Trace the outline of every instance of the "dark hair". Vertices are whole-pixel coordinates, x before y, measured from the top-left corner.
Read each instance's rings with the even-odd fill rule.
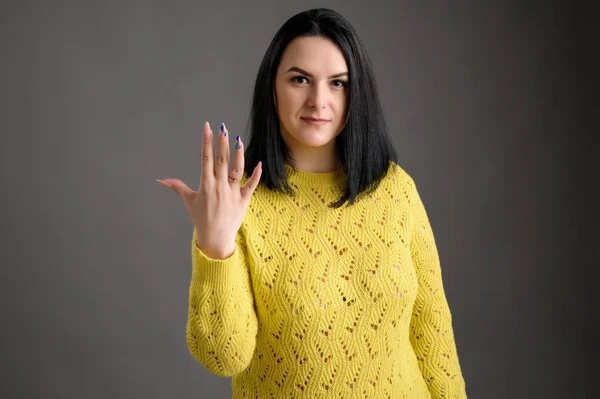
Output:
[[[261,181],[270,189],[293,195],[293,190],[288,183],[284,166],[286,162],[290,164],[290,155],[280,133],[280,125],[273,94],[276,74],[283,52],[291,41],[297,37],[316,36],[327,38],[337,44],[343,53],[348,66],[349,80],[349,88],[345,126],[336,139],[335,148],[344,171],[348,177],[344,193],[331,207],[338,208],[347,201],[352,204],[363,196],[375,190],[386,173],[392,161],[396,162],[396,152],[389,136],[377,90],[371,63],[366,50],[356,31],[344,17],[332,10],[325,8],[318,8],[302,12],[290,18],[278,31],[267,49],[259,68],[254,89],[249,124],[249,141],[245,153],[245,172],[249,177],[257,163],[262,160],[262,171]]]

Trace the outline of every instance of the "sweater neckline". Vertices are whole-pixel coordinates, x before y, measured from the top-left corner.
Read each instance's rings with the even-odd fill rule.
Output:
[[[284,164],[287,177],[289,183],[294,184],[298,186],[329,187],[345,183],[345,178],[347,177],[343,169],[343,166],[331,172],[312,172],[302,171],[294,168],[288,164]]]

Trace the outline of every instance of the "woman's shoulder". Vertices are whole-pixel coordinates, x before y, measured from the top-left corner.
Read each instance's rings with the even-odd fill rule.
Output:
[[[389,181],[392,185],[399,188],[404,187],[412,190],[415,185],[413,180],[409,173],[404,168],[394,161],[390,161],[388,171],[385,180]]]

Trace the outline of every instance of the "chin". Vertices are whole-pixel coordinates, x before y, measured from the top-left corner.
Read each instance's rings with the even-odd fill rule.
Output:
[[[331,121],[329,124],[321,126],[314,126],[308,125],[302,121],[299,122],[301,123],[293,125],[293,134],[290,130],[286,129],[287,135],[297,142],[308,147],[321,147],[326,145],[336,138],[335,132],[333,131]]]
[[[309,132],[304,132],[296,137],[296,140],[300,142],[304,145],[310,147],[321,147],[326,145],[336,138],[331,134],[316,134]]]

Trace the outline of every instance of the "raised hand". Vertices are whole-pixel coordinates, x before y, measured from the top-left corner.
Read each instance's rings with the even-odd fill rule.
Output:
[[[240,182],[244,169],[244,149],[241,138],[237,137],[237,142],[230,173],[229,168],[230,159],[229,138],[227,128],[222,123],[218,136],[217,153],[215,157],[213,149],[213,133],[207,121],[204,125],[202,145],[202,157],[200,185],[198,191],[193,191],[179,179],[172,179],[156,180],[161,184],[172,189],[181,197],[194,224],[196,231],[196,244],[205,255],[214,259],[225,259],[231,256],[235,249],[235,237],[241,225],[249,204],[252,195],[258,185],[262,173],[261,162],[256,165],[251,176],[242,188]]]

